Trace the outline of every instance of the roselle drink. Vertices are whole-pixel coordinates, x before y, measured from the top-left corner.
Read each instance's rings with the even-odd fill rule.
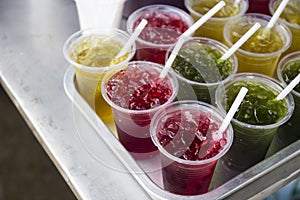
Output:
[[[224,40],[223,35],[223,30],[224,26],[227,22],[245,14],[248,8],[248,0],[241,0],[239,4],[237,5],[234,4],[235,0],[225,0],[226,5],[218,12],[205,23],[195,32],[195,36],[200,36],[215,39],[221,42],[225,41]],[[191,15],[196,22],[200,18],[205,14],[219,2],[219,0],[185,0],[185,4]]]
[[[129,17],[127,21],[127,32],[132,33],[138,25],[142,19],[146,19],[148,23],[139,36],[137,40],[137,46],[136,59],[141,60],[150,61],[162,64],[166,63],[165,62],[165,56],[167,49],[177,41],[178,37],[188,29],[194,22],[192,18],[184,11],[178,8],[172,6],[164,5],[150,5],[141,8],[132,13]]]
[[[170,73],[163,79],[159,79],[159,75],[163,67],[161,65],[144,61],[137,61],[135,62],[130,62],[126,68],[119,71],[111,70],[103,80],[102,85],[102,94],[104,98],[113,109],[114,119],[119,139],[125,148],[136,158],[146,158],[157,150],[150,137],[149,127],[152,117],[157,111],[162,109],[167,105],[173,101],[177,94],[178,88],[178,83],[174,73]]]
[[[264,159],[270,144],[279,126],[285,123],[290,117],[294,109],[294,102],[292,96],[289,95],[281,101],[274,100],[283,89],[279,82],[272,78],[258,73],[241,73],[234,75],[233,79],[228,82],[223,86],[219,86],[216,92],[217,105],[220,110],[228,111],[242,86],[248,88],[248,92],[243,100],[232,121],[235,135],[233,144],[230,150],[223,158],[225,165],[236,171],[241,172]]]
[[[288,27],[291,31],[292,35],[292,43],[290,47],[283,54],[283,55],[287,55],[289,53],[296,51],[300,51],[300,44],[299,46],[300,40],[300,2],[297,0],[289,0],[289,1],[282,13],[280,17],[280,18],[282,22],[283,23],[288,26]],[[274,13],[278,7],[281,2],[281,0],[270,0],[269,5],[269,9],[271,14],[275,14]]]
[[[64,57],[73,65],[76,72],[76,85],[79,92],[92,108],[94,108],[101,119],[108,123],[113,120],[110,106],[104,101],[101,95],[99,84],[108,69],[117,69],[125,66],[134,55],[135,53],[135,45],[132,45],[129,51],[124,55],[117,59],[116,56],[122,48],[129,38],[129,35],[124,31],[117,29],[87,29],[75,33],[69,37],[64,46]]]
[[[226,60],[220,60],[220,58],[227,50],[228,52],[228,47],[217,41],[212,39],[199,37],[192,37],[185,42],[176,57],[172,65],[173,70],[175,71],[178,77],[180,87],[178,97],[180,99],[195,99],[209,103],[215,103],[215,90],[219,84],[223,84],[230,79],[230,75],[235,73],[237,71],[238,65],[237,59],[235,55]],[[170,56],[167,54],[166,59]]]
[[[257,31],[237,50],[236,54],[238,58],[239,64],[238,72],[252,72],[261,73],[269,76],[273,75],[276,69],[278,61],[282,53],[287,50],[291,43],[291,34],[288,28],[282,23],[276,23],[274,27],[270,30],[266,28],[267,25],[271,18],[269,15],[250,13],[245,15],[227,23],[224,28],[224,36],[227,46],[232,46],[236,42],[256,23],[259,23],[263,26]]]
[[[300,116],[300,83],[293,89],[292,93],[295,103],[295,108],[293,113],[290,119],[284,124],[278,128],[278,131],[273,140],[269,148],[268,152],[267,157],[272,155],[283,148],[296,141],[300,139],[300,126],[299,122]],[[277,74],[279,81],[285,85],[290,83],[300,72],[300,51],[291,53],[282,58],[278,66],[277,70]]]
[[[173,193],[184,195],[195,195],[207,192],[218,159],[224,155],[229,149],[233,139],[233,131],[231,125],[222,133],[218,134],[218,129],[224,118],[224,116],[214,107],[203,102],[195,101],[178,101],[171,104],[164,109],[156,113],[151,124],[151,136],[153,141],[160,151],[162,168],[162,172],[164,189]]]

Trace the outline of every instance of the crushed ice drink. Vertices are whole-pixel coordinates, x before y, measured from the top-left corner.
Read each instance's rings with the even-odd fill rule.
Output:
[[[234,128],[235,138],[232,146],[228,153],[223,158],[225,165],[236,171],[242,172],[255,164],[263,160],[267,152],[269,146],[279,126],[285,123],[290,117],[294,109],[294,102],[291,94],[282,100],[276,100],[276,98],[283,89],[278,81],[265,75],[256,73],[238,73],[227,83],[223,86],[218,87],[216,94],[217,104],[218,108],[225,111],[229,110],[241,87],[245,87],[248,88],[248,92],[244,98],[239,108],[232,119],[232,124]]]
[[[287,50],[291,43],[291,33],[287,26],[286,27],[283,23],[277,22],[273,28],[271,29],[266,28],[268,22],[270,21],[271,17],[267,15],[255,13],[248,13],[241,17],[227,23],[224,28],[224,37],[227,45],[231,46],[237,42],[255,23],[259,22],[263,26],[251,36],[236,52],[238,58],[239,64],[238,72],[250,72],[261,73],[269,76],[273,76],[277,66],[280,57],[283,52]]]
[[[228,50],[228,47],[217,41],[212,39],[199,37],[192,37],[185,42],[176,57],[172,65],[173,70],[175,71],[178,76],[180,86],[178,98],[183,99],[194,99],[195,96],[199,101],[203,101],[209,103],[214,103],[215,99],[214,97],[216,89],[218,85],[223,83],[230,79],[230,75],[236,73],[238,66],[236,55],[232,55],[229,59],[224,60],[220,60],[221,56]],[[167,58],[170,56],[167,54]]]
[[[193,23],[193,19],[184,11],[180,9],[171,6],[165,5],[149,5],[141,8],[132,13],[129,18],[127,22],[127,28],[128,32],[132,33],[138,25],[142,19],[146,19],[148,23],[142,32],[137,40],[137,46],[136,59],[139,60],[150,61],[161,64],[165,64],[165,55],[168,48],[177,41],[178,37],[188,29]]]
[[[149,128],[151,119],[155,112],[173,101],[176,96],[178,88],[176,77],[169,74],[165,79],[159,79],[159,76],[162,66],[154,63],[142,61],[137,61],[135,62],[130,62],[127,67],[117,72],[108,73],[107,77],[102,84],[102,94],[104,98],[113,108],[113,113],[118,135],[120,141],[129,152],[134,154],[138,158],[144,156],[141,154],[153,152],[157,150],[150,137]]]
[[[300,1],[296,0],[289,0],[288,4],[287,4],[282,13],[280,17],[281,20],[282,18],[282,22],[286,24],[289,28],[291,30],[292,36],[292,43],[290,47],[282,54],[286,55],[292,52],[299,51],[300,51],[300,5]],[[272,14],[275,12],[281,2],[281,0],[271,0],[269,3],[269,9]]]
[[[118,29],[85,29],[87,30],[82,30],[75,33],[69,37],[64,46],[64,54],[66,58],[74,67],[76,74],[75,81],[79,92],[87,102],[96,112],[103,121],[109,125],[113,119],[113,118],[110,106],[103,100],[101,93],[99,84],[106,72],[110,69],[117,69],[122,67],[128,63],[135,53],[135,45],[132,45],[126,54],[118,58],[116,56],[125,44],[129,37],[127,33]]]
[[[195,32],[194,36],[200,36],[214,39],[222,42],[224,41],[223,34],[223,30],[224,26],[228,21],[232,20],[237,17],[245,14],[248,8],[248,0],[242,0],[236,7],[234,4],[235,0],[225,0],[226,5],[206,22]],[[200,18],[216,5],[221,0],[185,0],[185,4],[189,11],[193,19],[196,21]]]
[[[299,122],[300,116],[300,83],[293,89],[292,93],[295,103],[295,108],[293,113],[290,119],[284,124],[278,128],[278,131],[273,140],[270,146],[268,151],[267,156],[268,157],[274,154],[283,148],[300,139],[300,126]],[[282,58],[278,66],[277,71],[277,77],[284,85],[288,85],[300,72],[300,51],[294,52],[289,54]]]
[[[154,117],[151,129],[152,138],[160,150],[161,155],[163,183],[165,189],[173,193],[185,195],[195,195],[207,192],[213,175],[216,164],[219,158],[226,153],[230,146],[232,141],[232,128],[231,126],[224,132],[217,136],[218,129],[223,119],[216,109],[212,106],[203,102],[191,101],[178,101],[167,107],[166,110],[161,111]]]

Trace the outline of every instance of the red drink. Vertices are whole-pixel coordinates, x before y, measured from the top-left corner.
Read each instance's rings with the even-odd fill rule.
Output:
[[[171,102],[172,102],[176,95],[178,90],[176,78],[170,75],[159,81],[159,76],[162,66],[154,63],[139,61],[141,62],[131,62],[127,68],[117,72],[113,71],[108,74],[102,85],[104,98],[113,108],[113,113],[118,135],[120,141],[128,151],[134,154],[140,154],[149,153],[157,150],[150,137],[149,130],[151,119],[155,112]],[[144,157],[142,154],[135,157]]]
[[[166,52],[170,46],[176,42],[179,36],[189,28],[193,23],[193,19],[184,11],[175,7],[170,6],[166,5],[149,5],[141,8],[132,13],[127,21],[127,29],[129,33],[132,33],[142,19],[146,19],[149,22],[140,35],[137,41],[137,49],[136,56],[137,60],[141,60],[150,61],[162,64],[164,64]]]
[[[232,130],[231,126],[223,133],[219,135],[217,134],[219,127],[222,122],[223,118],[219,113],[216,108],[208,104],[197,101],[179,101],[167,107],[167,110],[159,112],[156,114],[151,125],[151,132],[154,136],[152,138],[161,152],[162,169],[164,188],[173,193],[185,195],[195,195],[207,192],[213,175],[216,164],[219,158],[227,152],[232,142]]]

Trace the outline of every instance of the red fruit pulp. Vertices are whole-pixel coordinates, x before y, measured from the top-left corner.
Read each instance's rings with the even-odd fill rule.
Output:
[[[183,20],[179,14],[172,11],[154,10],[150,10],[145,12],[133,23],[133,30],[136,28],[142,19],[147,19],[148,23],[142,32],[139,37],[145,41],[155,44],[168,44],[170,45],[175,43],[180,35],[186,31],[190,26]],[[138,60],[143,60],[150,61],[162,64],[166,63],[165,62],[165,57],[167,49],[151,46],[144,45],[138,42],[136,56]]]
[[[170,81],[166,78],[158,83],[159,72],[151,66],[147,66],[143,67],[129,67],[113,75],[107,82],[106,89],[107,94],[113,103],[123,108],[131,110],[148,110],[164,104],[172,96],[173,90]],[[129,152],[138,153],[142,153],[151,152],[158,149],[154,145],[150,137],[149,124],[154,113],[150,111],[142,113],[132,113],[128,114],[127,112],[123,113],[114,110],[114,116],[118,134],[120,141]]]

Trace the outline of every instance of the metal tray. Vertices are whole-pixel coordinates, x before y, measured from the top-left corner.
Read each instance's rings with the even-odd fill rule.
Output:
[[[75,73],[72,66],[69,66],[65,73],[64,82],[65,91],[72,102],[84,116],[97,133],[100,139],[102,139],[110,148],[137,181],[153,199],[182,200],[193,200],[222,199],[262,199],[292,181],[300,175],[300,140],[294,143],[272,156],[266,159],[242,173],[236,176],[220,186],[202,195],[188,196],[177,195],[164,190],[162,187],[161,178],[159,167],[160,163],[157,157],[155,157],[150,160],[134,160],[122,145],[117,138],[103,122],[89,105],[85,101],[78,92],[75,85]]]

